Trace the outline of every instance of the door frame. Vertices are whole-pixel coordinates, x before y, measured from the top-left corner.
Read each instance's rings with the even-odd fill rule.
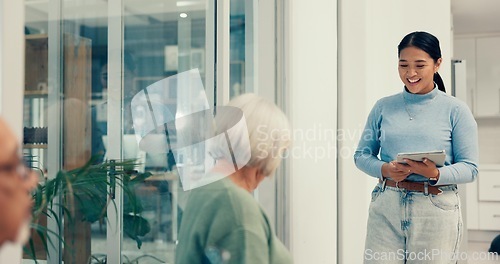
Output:
[[[122,100],[112,100],[123,97],[123,74],[124,62],[123,58],[124,36],[124,0],[109,0],[108,5],[108,118],[108,159],[122,160],[122,125],[123,115],[122,110],[123,104]],[[214,106],[220,104],[226,104],[229,100],[229,18],[230,7],[229,1],[221,0],[208,0],[206,11],[206,32],[215,32],[216,34],[206,34],[206,89],[209,105]],[[118,185],[115,192],[115,203],[109,203],[107,210],[108,217],[107,226],[107,259],[109,263],[122,263],[123,221],[123,191]],[[112,87],[120,87],[120,89],[112,89]]]

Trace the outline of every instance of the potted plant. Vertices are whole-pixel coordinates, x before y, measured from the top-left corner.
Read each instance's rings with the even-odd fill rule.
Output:
[[[106,161],[95,165],[95,158],[87,162],[84,166],[71,170],[58,172],[55,178],[46,180],[44,184],[40,184],[33,195],[34,202],[33,213],[32,237],[25,247],[25,253],[36,261],[41,244],[44,251],[47,252],[48,243],[54,243],[58,241],[47,241],[47,233],[52,231],[46,229],[46,218],[54,219],[59,226],[64,225],[65,235],[57,237],[65,244],[65,254],[71,254],[78,239],[76,233],[81,231],[88,232],[86,237],[90,238],[90,224],[98,221],[102,223],[106,221],[108,204],[115,202],[112,198],[114,188],[122,188],[125,202],[123,208],[124,233],[136,241],[138,249],[142,244],[141,237],[149,233],[151,229],[147,220],[140,215],[143,209],[141,201],[135,194],[135,186],[151,176],[151,172],[137,173],[134,169],[137,164],[135,160],[113,161]],[[56,210],[63,210],[64,218],[60,218]],[[90,244],[88,250],[88,258],[90,258]],[[90,243],[90,239],[87,239],[86,243]],[[71,255],[64,257],[71,259]],[[54,202],[56,197],[59,202]]]

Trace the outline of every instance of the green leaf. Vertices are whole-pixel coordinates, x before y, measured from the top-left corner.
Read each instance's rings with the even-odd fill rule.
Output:
[[[143,210],[142,202],[135,193],[135,186],[151,176],[150,172],[140,173],[133,176],[131,172],[138,164],[136,160],[125,160],[112,163],[108,161],[97,164],[98,157],[92,157],[87,163],[80,167],[69,171],[59,171],[53,179],[48,180],[37,188],[33,196],[34,202],[33,213],[35,222],[40,214],[55,220],[59,229],[62,229],[63,219],[59,217],[59,210],[63,212],[68,225],[72,225],[76,221],[85,221],[91,223],[98,221],[109,220],[107,216],[107,207],[111,201],[117,212],[116,202],[110,198],[109,186],[110,188],[109,173],[111,166],[115,166],[114,180],[117,188],[123,188],[124,202],[123,210],[124,218],[124,232],[137,242],[138,249],[142,244],[140,237],[145,235],[151,231],[148,221],[139,215]],[[53,241],[45,233],[56,234],[58,233],[33,223],[32,227],[38,235],[43,236],[44,246],[47,250],[47,239],[53,247]],[[81,211],[82,219],[75,219],[75,208]],[[56,237],[66,245],[63,237]]]
[[[142,217],[137,215],[124,215],[123,218],[123,229],[124,233],[132,239],[136,241],[138,249],[140,249],[142,245],[142,241],[139,237],[145,235],[151,231],[151,228],[148,221]]]

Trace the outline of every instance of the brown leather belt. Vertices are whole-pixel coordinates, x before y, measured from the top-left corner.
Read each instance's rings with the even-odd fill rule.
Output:
[[[424,183],[416,182],[405,181],[397,182],[394,181],[389,179],[385,179],[385,185],[388,186],[406,190],[410,191],[421,192],[426,193],[425,189],[427,188],[428,193],[436,195],[442,194],[442,190],[438,187],[442,187],[447,185],[436,186],[432,186]],[[384,183],[380,179],[379,182]]]

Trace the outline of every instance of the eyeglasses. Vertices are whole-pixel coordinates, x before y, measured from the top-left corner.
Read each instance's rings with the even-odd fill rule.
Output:
[[[1,173],[10,174],[15,174],[19,175],[22,179],[26,179],[30,176],[31,170],[25,163],[21,158],[20,161],[14,164],[9,164],[1,166],[0,167],[0,175]]]

